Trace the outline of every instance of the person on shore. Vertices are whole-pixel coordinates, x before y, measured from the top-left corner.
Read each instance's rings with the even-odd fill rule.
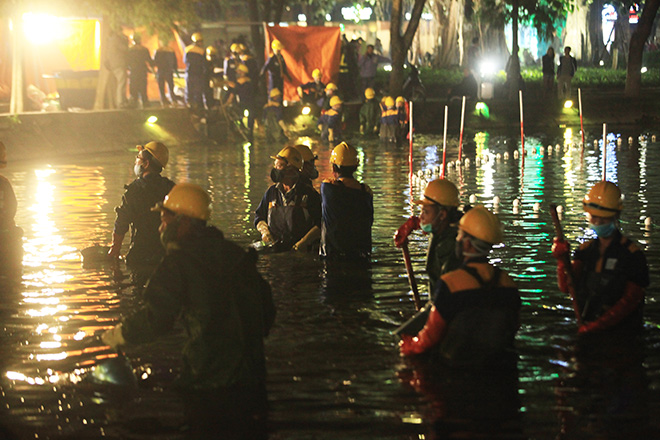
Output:
[[[359,112],[360,126],[360,135],[374,135],[378,134],[379,127],[381,116],[381,111],[379,103],[375,98],[375,91],[371,88],[367,88],[364,93],[365,101],[362,105]]]
[[[129,86],[131,107],[138,107],[138,101],[141,101],[142,108],[146,108],[150,106],[147,94],[147,74],[151,71],[152,59],[148,49],[141,44],[141,36],[135,33],[132,37],[133,43],[128,52]]]
[[[325,258],[332,259],[367,259],[371,254],[371,229],[374,217],[373,194],[369,186],[356,180],[353,176],[359,164],[358,153],[354,147],[342,142],[333,149],[330,160],[333,172],[333,179],[325,179],[321,185],[322,211],[322,225],[320,255]]]
[[[571,83],[578,67],[575,58],[570,55],[571,51],[571,46],[566,46],[564,50],[564,55],[560,57],[559,64],[557,71],[557,76],[559,99],[567,99],[571,97]]]
[[[398,112],[395,106],[395,101],[392,97],[388,96],[384,98],[384,105],[385,109],[381,114],[379,137],[381,142],[388,143],[397,143],[397,134],[399,126],[399,121]]]
[[[264,124],[264,129],[267,142],[285,142],[287,139],[287,128],[283,118],[282,99],[282,94],[280,90],[275,88],[270,91],[268,103],[264,107],[262,113]]]
[[[343,123],[343,119],[342,106],[343,102],[339,96],[333,96],[330,100],[330,104],[331,108],[320,116],[317,122],[317,126],[321,133],[321,140],[334,145],[342,141],[343,137],[342,127]]]
[[[238,110],[237,113],[242,125],[243,118],[247,117],[247,137],[251,142],[253,138],[254,122],[254,117],[256,113],[255,105],[256,101],[255,92],[255,88],[249,77],[249,72],[247,66],[239,64],[236,69],[236,74],[237,78],[235,83],[231,84],[228,93],[229,95],[224,105],[225,107],[234,104]]]
[[[161,106],[166,107],[174,103],[182,99],[174,93],[174,84],[173,75],[177,70],[177,59],[173,50],[169,47],[165,41],[161,40],[159,46],[154,55],[153,64],[156,71],[156,74],[160,97]],[[168,98],[165,89],[166,84],[169,92],[169,100]]]
[[[325,84],[321,81],[322,77],[321,71],[318,69],[314,69],[312,73],[312,81],[303,84],[297,88],[298,95],[304,104],[308,104],[316,106],[321,109],[325,98]]]
[[[476,79],[473,73],[469,68],[465,67],[463,70],[463,77],[461,82],[452,88],[450,89],[448,98],[449,100],[458,99],[462,99],[463,96],[465,96],[469,99],[473,99],[477,98],[478,90],[478,84]]]
[[[303,161],[303,166],[300,178],[300,183],[308,185],[313,187],[313,180],[319,177],[319,172],[316,167],[315,163],[318,158],[307,145],[301,144],[297,144],[293,146],[301,154]]]
[[[299,183],[303,164],[302,155],[294,147],[285,147],[276,156],[272,156],[275,165],[271,171],[271,178],[274,184],[268,188],[255,212],[255,227],[261,233],[262,241],[268,245],[273,246],[275,251],[298,250],[308,250],[317,245],[321,232],[321,196],[312,186]]]
[[[281,53],[284,47],[282,43],[278,40],[273,40],[271,44],[272,54],[268,59],[262,68],[260,76],[268,75],[267,89],[269,93],[273,88],[277,88],[283,91],[284,89],[284,80],[285,76],[291,82],[291,77],[289,73],[284,59]]]
[[[402,355],[407,356],[425,353],[437,346],[442,360],[451,366],[467,368],[511,369],[515,367],[517,359],[514,346],[515,335],[519,327],[519,317],[521,301],[518,289],[508,274],[488,261],[488,255],[495,244],[501,243],[503,236],[499,218],[483,206],[478,206],[471,209],[462,216],[456,241],[456,251],[462,261],[462,265],[459,269],[446,273],[440,277],[432,296],[432,306],[424,328],[415,336],[403,335],[399,347]]]
[[[128,52],[128,42],[126,36],[119,30],[111,30],[108,40],[107,51],[104,52],[104,65],[114,78],[116,87],[114,95],[115,102],[114,103],[116,108],[125,108],[127,104],[126,93],[127,84]]]
[[[544,90],[543,94],[546,98],[554,96],[555,78],[555,53],[553,47],[548,47],[546,54],[542,58],[543,89]]]
[[[185,48],[184,62],[186,66],[186,100],[188,105],[194,113],[200,114],[204,109],[203,96],[206,73],[207,70],[203,37],[200,32],[194,32],[191,37],[193,43]]]
[[[369,44],[366,48],[366,51],[358,60],[360,79],[361,79],[362,93],[368,88],[374,88],[378,64],[383,63],[390,62],[390,59],[377,54],[374,51],[374,45]]]
[[[421,228],[424,233],[429,235],[429,243],[426,258],[426,270],[429,280],[429,297],[434,290],[438,281],[443,274],[459,268],[462,262],[455,253],[456,239],[458,232],[457,224],[461,216],[458,208],[460,204],[458,188],[447,179],[437,179],[429,182],[424,190],[423,197],[413,203],[421,206],[421,212],[419,216],[411,216],[395,233],[394,239],[396,247],[401,247],[407,243],[408,237],[413,231]]]
[[[602,332],[636,335],[641,333],[643,326],[643,308],[645,296],[645,289],[649,284],[649,272],[646,258],[642,250],[634,242],[622,235],[618,226],[618,220],[623,207],[623,199],[620,190],[613,182],[601,181],[593,185],[582,201],[591,230],[598,236],[581,244],[575,252],[571,266],[567,268],[565,264],[566,257],[570,252],[569,243],[554,237],[551,255],[557,259],[558,288],[565,293],[569,292],[567,269],[571,270],[578,309],[583,322],[578,330],[579,334]]]
[[[187,339],[182,355],[183,366],[174,388],[184,396],[191,438],[248,438],[241,433],[252,432],[253,423],[266,423],[266,370],[264,343],[275,319],[275,308],[270,287],[256,269],[256,252],[248,252],[225,238],[220,230],[207,224],[211,211],[209,194],[196,184],[182,183],[173,187],[164,200],[153,208],[160,217],[159,229],[166,254],[150,278],[144,291],[144,304],[123,318],[118,325],[102,334],[101,338],[104,343],[114,348],[150,342],[172,332],[177,321],[184,323]]]
[[[160,221],[157,213],[150,210],[156,203],[161,202],[174,186],[174,182],[160,174],[169,161],[169,152],[166,146],[159,142],[150,142],[143,146],[138,145],[134,168],[136,179],[126,187],[126,191],[122,197],[121,205],[115,208],[116,216],[112,238],[112,243],[108,253],[109,257],[118,258],[121,253],[121,247],[126,233],[131,230],[130,248],[126,257],[126,263],[131,266],[148,266],[157,264],[165,253],[161,243],[158,230]]]
[[[9,278],[20,277],[22,258],[22,240],[23,230],[15,224],[15,217],[18,205],[14,191],[10,181],[5,177],[0,174],[0,280],[4,278]],[[5,144],[0,141],[0,169],[7,167],[7,156]]]

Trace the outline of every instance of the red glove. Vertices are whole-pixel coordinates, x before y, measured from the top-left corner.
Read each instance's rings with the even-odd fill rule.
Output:
[[[580,334],[602,330],[609,328],[617,324],[635,310],[644,299],[644,289],[640,286],[629,281],[626,285],[624,294],[621,299],[605,312],[595,321],[589,322],[579,327],[578,332]]]
[[[566,257],[570,254],[570,244],[566,241],[562,239],[561,240],[557,237],[554,237],[553,242],[551,249],[551,256],[559,260]]]
[[[418,216],[411,216],[403,225],[399,227],[394,236],[395,245],[400,248],[406,241],[411,232],[415,230],[420,228],[420,222]]]
[[[409,335],[403,335],[402,340],[399,345],[401,355],[406,356],[423,353],[440,342],[444,335],[447,324],[435,307],[432,307],[425,325],[423,329],[419,332],[417,336],[413,337]]]

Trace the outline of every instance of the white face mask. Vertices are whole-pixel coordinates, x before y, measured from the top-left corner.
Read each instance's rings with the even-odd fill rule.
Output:
[[[144,169],[141,164],[135,164],[134,167],[134,172],[136,176],[137,177],[141,177],[141,176],[144,171]]]

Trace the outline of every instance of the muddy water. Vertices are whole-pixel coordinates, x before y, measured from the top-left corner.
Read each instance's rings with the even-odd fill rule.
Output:
[[[571,438],[658,438],[660,401],[660,310],[656,296],[660,261],[658,225],[645,228],[644,218],[660,219],[660,145],[641,140],[629,148],[626,134],[620,148],[613,139],[608,147],[606,175],[620,185],[626,196],[621,228],[640,244],[650,262],[652,285],[647,295],[646,331],[642,345],[577,344],[576,328],[570,302],[555,288],[555,266],[548,253],[553,230],[547,207],[551,202],[562,206],[565,233],[574,244],[588,235],[580,204],[586,188],[602,177],[602,148],[594,149],[592,136],[583,153],[578,147],[564,149],[563,132],[526,138],[524,162],[513,154],[520,144],[513,135],[470,132],[464,154],[471,162],[447,168],[446,176],[457,184],[466,203],[471,197],[497,211],[506,226],[506,245],[493,251],[492,259],[512,274],[522,291],[523,307],[517,346],[520,356],[518,376],[470,375],[400,358],[391,332],[414,312],[400,251],[392,245],[392,232],[410,215],[407,149],[362,143],[359,176],[373,188],[376,217],[373,229],[373,256],[370,266],[327,267],[316,256],[290,253],[261,255],[259,267],[272,286],[278,310],[276,325],[267,341],[269,418],[270,439]],[[94,338],[137,303],[135,286],[125,266],[81,265],[79,250],[97,243],[107,244],[124,184],[132,181],[133,150],[112,155],[12,164],[2,172],[12,180],[19,203],[17,222],[24,230],[24,274],[19,283],[3,286],[0,300],[1,342],[0,414],[3,438],[185,438],[181,400],[168,386],[177,375],[181,333],[168,336],[153,344],[130,349],[122,359]],[[197,181],[214,195],[212,223],[244,246],[259,238],[252,226],[252,214],[269,182],[270,157],[279,147],[204,144],[172,149],[166,175],[177,181]],[[418,137],[414,149],[414,169],[435,173],[442,160],[442,138]],[[415,234],[410,244],[418,282],[426,293],[423,271],[426,238]],[[329,177],[329,147],[317,146],[321,178]],[[456,159],[456,138],[447,145],[447,161]]]

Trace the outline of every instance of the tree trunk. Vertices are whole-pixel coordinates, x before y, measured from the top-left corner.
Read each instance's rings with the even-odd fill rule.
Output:
[[[23,66],[23,56],[24,38],[22,38],[22,26],[17,26],[17,23],[22,23],[22,20],[16,14],[13,19],[14,24],[14,28],[11,34],[12,54],[11,96],[10,101],[10,114],[15,115],[24,111],[24,93]]]
[[[426,0],[414,0],[413,9],[410,20],[406,28],[405,32],[401,35],[401,23],[403,8],[403,0],[393,0],[392,5],[390,24],[390,29],[392,69],[389,84],[389,92],[390,96],[398,96],[402,93],[404,63],[406,58],[406,53],[410,47],[414,36],[416,32]]]
[[[625,96],[630,97],[639,97],[641,90],[641,70],[644,45],[649,36],[660,5],[660,0],[647,0],[636,28],[632,34],[630,41],[627,68],[627,73],[625,91]]]
[[[583,57],[583,62],[588,62],[594,66],[599,66],[600,61],[604,58],[605,47],[603,42],[602,19],[603,0],[596,0],[589,6],[588,21],[589,22],[588,31],[590,36],[589,40],[591,49],[591,55],[589,58]]]
[[[519,77],[520,79],[520,65],[518,53],[519,52],[518,39],[518,0],[513,0],[512,7],[512,51],[507,68],[508,96],[509,100],[513,100],[517,99],[520,86]]]
[[[261,25],[255,24],[262,21],[260,17],[258,4],[257,0],[247,0],[250,20],[252,23],[250,26],[250,30],[252,43],[255,50],[255,58],[259,67],[261,67],[264,63],[264,42],[261,33]]]
[[[579,0],[575,9],[567,15],[566,26],[564,32],[563,45],[572,47],[572,53],[579,61],[591,59],[591,36],[589,27],[590,23],[588,18],[589,14],[589,7],[585,0]],[[564,48],[558,48],[557,53],[562,54]]]

